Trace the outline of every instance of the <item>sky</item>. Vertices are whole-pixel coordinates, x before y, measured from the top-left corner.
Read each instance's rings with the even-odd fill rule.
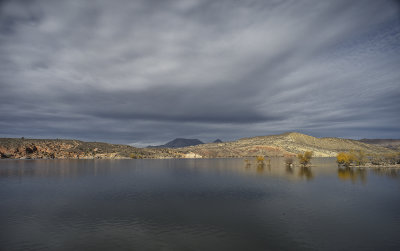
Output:
[[[0,2],[0,137],[51,138],[67,138],[144,146],[161,144],[178,137],[197,138],[207,143],[218,138],[227,141],[248,137],[296,131],[318,137],[367,138],[400,138],[400,3],[393,0],[342,0],[330,1],[308,0],[248,0],[244,1],[224,0],[116,0],[70,1],[40,0],[22,1],[15,0]]]

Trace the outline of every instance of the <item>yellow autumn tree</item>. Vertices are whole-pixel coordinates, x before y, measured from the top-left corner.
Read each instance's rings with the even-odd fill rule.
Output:
[[[339,154],[338,152],[337,158],[337,162],[340,166],[341,165],[348,167],[350,166],[354,159],[353,155],[349,153],[341,152]]]
[[[300,153],[297,156],[297,157],[299,161],[299,162],[302,166],[306,166],[309,165],[312,158],[313,152],[311,151],[307,151],[303,153],[304,154]]]

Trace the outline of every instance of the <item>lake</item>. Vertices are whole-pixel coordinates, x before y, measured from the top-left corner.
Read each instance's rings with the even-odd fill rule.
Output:
[[[270,165],[258,166],[254,162],[247,166],[243,159],[127,160],[0,160],[0,250],[234,250],[400,250],[400,170],[358,170],[338,169],[334,159],[328,158],[313,159],[311,168],[286,168],[283,159],[273,158]]]

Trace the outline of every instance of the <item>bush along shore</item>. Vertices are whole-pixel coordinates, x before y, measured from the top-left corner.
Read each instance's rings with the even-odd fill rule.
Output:
[[[359,151],[353,150],[351,151],[338,153],[337,158],[336,156],[337,162],[339,167],[348,167],[369,168],[400,168],[400,152],[396,153],[372,154],[367,154],[363,151],[357,150]]]

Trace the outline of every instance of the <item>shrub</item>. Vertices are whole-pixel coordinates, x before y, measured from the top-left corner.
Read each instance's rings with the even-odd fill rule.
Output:
[[[383,155],[384,162],[387,164],[396,164],[397,160],[397,154],[393,153],[387,153]]]
[[[264,164],[264,158],[265,160],[264,156],[257,156],[256,158],[258,166],[264,166],[265,162]]]
[[[374,165],[382,165],[384,161],[382,157],[383,156],[381,156],[377,154],[373,154],[370,158],[371,163]]]
[[[291,166],[293,163],[293,158],[291,157],[286,157],[285,159],[285,163],[287,166]]]
[[[304,153],[304,154],[299,153],[297,156],[297,157],[299,161],[302,166],[306,166],[309,165],[312,158],[313,152],[311,151],[307,151],[305,152]]]
[[[341,165],[348,167],[352,164],[359,165],[357,166],[364,165],[367,160],[365,152],[361,150],[355,151],[356,150],[352,150],[349,152],[342,152],[338,153],[337,158],[337,162],[340,166]]]
[[[258,156],[256,158],[258,163],[259,162],[263,162],[265,158],[263,157],[265,156]]]
[[[353,161],[356,165],[361,166],[359,165],[364,165],[366,161],[366,156],[365,152],[361,150],[356,151],[352,150],[354,151],[350,151],[350,153],[353,157]]]
[[[337,158],[337,162],[339,165],[343,165],[347,167],[351,166],[350,165],[353,161],[353,157],[350,153],[340,152],[339,154],[338,152]]]

